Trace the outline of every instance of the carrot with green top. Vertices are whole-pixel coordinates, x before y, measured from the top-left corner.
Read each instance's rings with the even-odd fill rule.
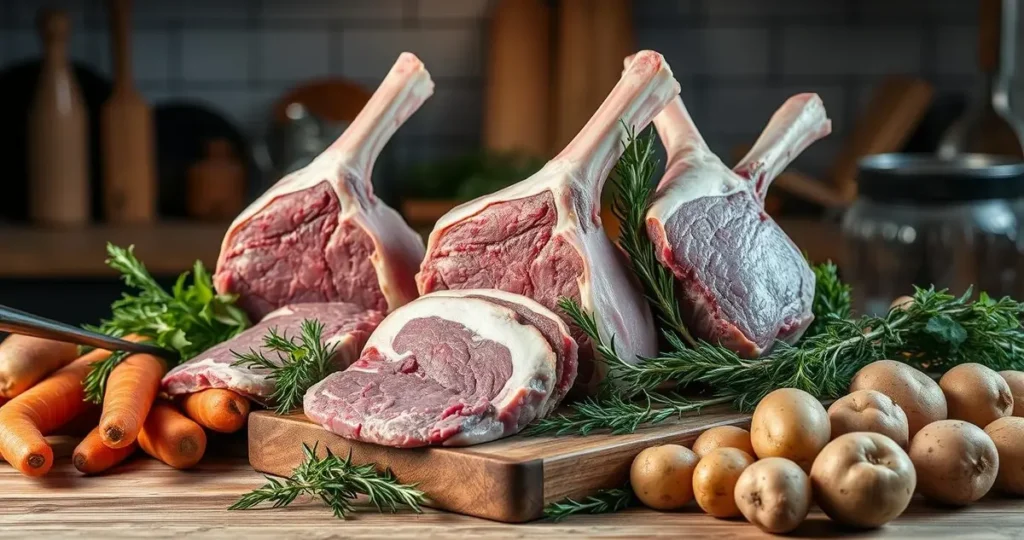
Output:
[[[56,430],[86,410],[91,405],[85,401],[82,383],[92,364],[109,356],[110,351],[95,350],[80,357],[0,407],[0,451],[5,459],[19,471],[29,476],[39,476],[47,473],[52,466],[54,452],[43,436]]]
[[[111,448],[120,448],[128,446],[135,442],[158,393],[161,379],[167,370],[167,363],[162,359],[149,354],[133,354],[122,361],[112,370],[107,380],[103,403],[103,411],[99,421],[100,435],[104,444]]]
[[[233,433],[244,426],[250,409],[250,403],[248,399],[231,390],[215,388],[201,391],[183,396],[180,401],[185,414],[204,427],[211,430],[224,433]]]
[[[159,400],[153,405],[138,438],[138,442],[143,451],[172,467],[180,469],[187,469],[197,464],[204,454],[207,441],[206,434],[201,426],[178,411],[170,402]]]
[[[73,455],[73,463],[76,469],[85,474],[96,474],[108,470],[128,458],[139,446],[134,442],[126,446],[114,449],[106,446],[102,439],[100,428],[96,427],[87,435],[75,449]]]

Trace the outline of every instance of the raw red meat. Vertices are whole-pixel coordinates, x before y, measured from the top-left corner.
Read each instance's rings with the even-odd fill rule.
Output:
[[[516,433],[526,425],[554,409],[564,392],[557,388],[572,385],[576,355],[575,344],[556,315],[534,301],[518,295],[487,290],[470,290],[426,295],[391,313],[371,336],[359,359],[345,371],[333,374],[307,391],[303,409],[309,418],[333,432],[352,439],[398,447],[433,445],[457,446],[481,443]]]
[[[623,149],[627,128],[642,129],[680,89],[662,55],[648,50],[637,54],[601,107],[571,143],[539,172],[513,186],[456,207],[438,221],[428,240],[427,255],[416,278],[421,294],[445,289],[496,288],[530,297],[559,314],[558,301],[563,295],[575,299],[597,318],[599,333],[606,339],[613,337],[618,353],[627,360],[656,352],[656,338],[650,310],[620,251],[613,246],[601,226],[600,198],[603,185]],[[580,329],[572,326],[572,332],[580,346],[579,384],[593,389],[603,373],[603,366],[594,361],[594,349]]]
[[[807,146],[830,132],[831,126],[820,98],[814,94],[800,94],[789,99],[774,115],[753,148],[733,171],[709,150],[680,99],[676,99],[653,121],[669,156],[666,171],[647,216],[647,232],[655,244],[658,260],[675,273],[682,296],[682,306],[691,332],[697,337],[730,348],[745,357],[757,357],[778,340],[794,343],[813,320],[814,275],[798,248],[763,210],[764,196],[771,181]]]
[[[417,297],[414,277],[424,253],[422,238],[393,210],[374,196],[370,177],[375,160],[388,140],[433,92],[433,84],[423,64],[411,53],[403,53],[368,103],[340,138],[306,167],[283,178],[237,217],[224,238],[214,280],[218,292],[239,294],[238,304],[256,321],[280,306],[302,302],[352,302],[370,310],[390,311]]]

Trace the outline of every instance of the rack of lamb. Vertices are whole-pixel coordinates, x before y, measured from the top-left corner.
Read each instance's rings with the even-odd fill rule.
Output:
[[[348,302],[387,313],[417,297],[414,277],[425,251],[421,237],[396,212],[377,198],[372,191],[371,173],[376,158],[390,138],[433,92],[433,83],[419,58],[403,52],[375,93],[340,138],[303,169],[285,176],[239,215],[231,225],[223,241],[214,280],[218,292],[239,294],[238,304],[255,320],[280,307],[296,303],[321,302]]]
[[[681,306],[691,333],[697,338],[732,349],[745,358],[754,358],[769,349],[776,340],[795,343],[813,319],[812,308],[815,278],[801,252],[763,208],[765,194],[771,181],[806,147],[832,130],[819,96],[804,93],[791,98],[775,113],[754,146],[732,171],[706,145],[680,99],[673,100],[653,121],[669,156],[664,174],[646,218],[648,235],[655,244],[657,259],[674,273],[682,295]]]
[[[447,289],[494,288],[530,297],[557,314],[559,297],[570,297],[595,316],[600,337],[613,340],[619,355],[626,360],[655,353],[656,339],[651,312],[620,251],[610,241],[603,230],[600,215],[601,190],[611,170],[624,149],[623,143],[629,129],[641,130],[680,90],[663,56],[650,50],[637,53],[603,104],[568,146],[534,175],[507,188],[456,207],[438,221],[429,238],[427,253],[416,279],[421,294]],[[591,391],[604,373],[599,363],[594,361],[594,348],[580,328],[571,325],[572,334],[579,344],[580,363],[577,384]]]

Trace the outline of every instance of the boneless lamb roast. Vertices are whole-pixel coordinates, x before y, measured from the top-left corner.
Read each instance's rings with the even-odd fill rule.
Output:
[[[303,403],[306,416],[329,430],[347,438],[396,447],[435,445],[461,446],[486,442],[516,433],[532,421],[551,412],[574,381],[578,349],[559,317],[538,303],[523,296],[491,290],[466,290],[426,295],[390,313],[371,336],[359,359],[343,372],[334,373],[308,390]]]
[[[794,343],[814,318],[811,311],[815,278],[799,249],[763,210],[764,196],[771,181],[805,148],[831,131],[821,99],[816,94],[800,94],[789,99],[774,115],[753,148],[732,171],[706,145],[680,99],[676,99],[653,121],[668,153],[667,168],[647,217],[647,232],[655,244],[658,260],[675,274],[682,294],[681,304],[691,332],[698,338],[730,348],[745,357],[757,357],[777,340]]]
[[[494,288],[531,297],[558,314],[557,301],[563,296],[574,298],[597,319],[600,336],[614,339],[618,352],[625,360],[655,353],[656,337],[649,308],[623,257],[603,232],[600,216],[600,194],[609,172],[624,149],[622,144],[628,129],[642,129],[680,90],[661,54],[650,51],[638,52],[608,97],[572,142],[536,174],[510,187],[459,206],[440,219],[429,237],[427,255],[416,278],[421,293],[450,289]],[[579,383],[592,388],[601,375],[592,346],[580,329],[572,326],[572,334],[580,345]]]
[[[272,328],[285,337],[299,337],[301,321],[309,319],[318,321],[325,326],[321,336],[325,344],[336,344],[334,363],[338,369],[343,369],[357,359],[362,348],[371,333],[384,318],[383,313],[347,303],[313,303],[287,306],[270,313],[263,320],[234,338],[209,349],[196,357],[172,369],[163,379],[163,390],[170,395],[188,394],[211,388],[223,388],[232,390],[265,404],[274,390],[274,381],[268,378],[268,371],[262,368],[240,367],[231,365],[237,360],[235,353],[259,352],[272,361],[280,358],[277,354],[263,349],[263,339]]]
[[[238,304],[255,320],[286,304],[316,302],[347,302],[386,312],[406,303],[417,296],[414,277],[425,251],[422,240],[395,211],[374,196],[370,177],[375,160],[393,134],[433,92],[433,84],[423,64],[411,53],[403,53],[361,112],[339,139],[306,167],[283,178],[237,217],[224,238],[214,279],[218,292],[239,294]]]

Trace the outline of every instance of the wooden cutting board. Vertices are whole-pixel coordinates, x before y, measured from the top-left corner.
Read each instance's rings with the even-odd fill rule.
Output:
[[[307,420],[303,415],[279,416],[267,411],[253,412],[249,418],[249,461],[256,471],[287,477],[302,460],[302,444],[319,444],[321,453],[328,448],[336,454],[346,455],[351,451],[355,463],[372,462],[391,469],[400,481],[417,484],[430,496],[430,507],[506,522],[525,522],[542,517],[544,505],[569,497],[582,497],[604,488],[619,487],[627,481],[631,461],[640,451],[650,446],[670,443],[688,446],[707,428],[724,425],[750,426],[750,415],[736,413],[726,408],[709,408],[699,415],[688,416],[662,425],[644,428],[628,435],[593,434],[585,437],[534,437],[516,436],[486,444],[463,448],[436,447],[412,449],[398,449],[348,440],[327,431]]]

